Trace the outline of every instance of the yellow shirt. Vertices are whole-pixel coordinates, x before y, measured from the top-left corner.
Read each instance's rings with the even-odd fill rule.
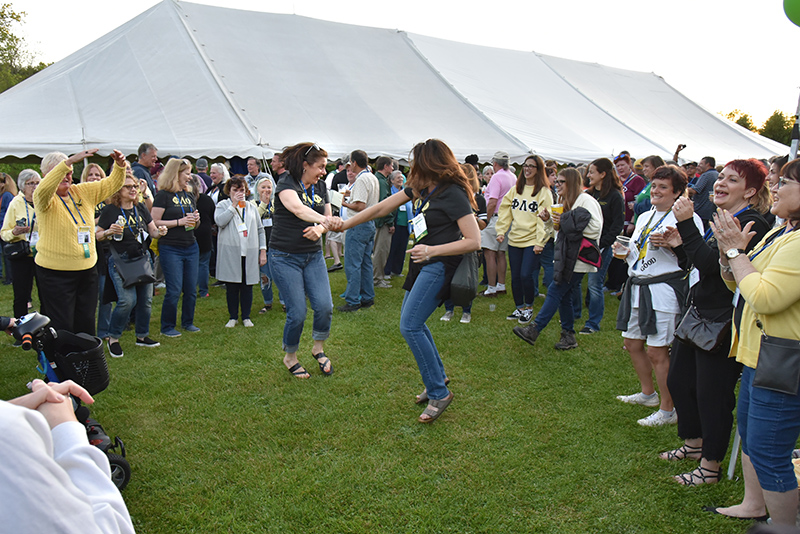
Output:
[[[35,211],[33,207],[28,205],[26,211],[26,201],[23,193],[19,193],[10,203],[0,232],[0,237],[4,241],[8,243],[25,240],[29,240],[29,233],[14,235],[12,230],[15,228],[17,220],[25,219],[28,227],[33,222],[32,232],[38,231],[38,222],[34,218]]]
[[[518,248],[526,248],[532,246],[544,246],[553,237],[552,224],[548,226],[539,216],[542,210],[551,208],[552,202],[552,193],[548,187],[542,187],[536,196],[532,196],[534,186],[525,185],[522,194],[518,194],[515,184],[503,198],[499,207],[496,228],[497,235],[505,234],[510,225],[511,230],[508,236],[508,244]]]
[[[730,355],[748,367],[755,368],[758,360],[761,332],[755,321],[760,320],[766,333],[771,336],[800,340],[800,262],[800,231],[794,231],[779,237],[752,260],[752,265],[758,272],[748,274],[739,282],[739,289],[745,300],[739,332],[734,329]],[[767,238],[781,229],[776,229],[771,232],[753,249],[753,253],[761,250]],[[735,281],[725,281],[731,292],[736,289]]]
[[[60,198],[56,193],[58,186],[71,169],[63,160],[42,179],[34,194],[34,203],[40,235],[34,263],[48,269],[66,271],[77,271],[91,269],[97,261],[95,245],[95,206],[120,189],[125,179],[125,167],[114,165],[112,173],[106,178],[99,181],[72,185],[70,189],[70,197]],[[84,246],[78,242],[78,227],[88,227],[90,241],[87,245],[88,258],[85,254]]]

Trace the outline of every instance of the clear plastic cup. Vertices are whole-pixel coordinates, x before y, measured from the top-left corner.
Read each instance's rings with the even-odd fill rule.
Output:
[[[630,244],[631,238],[626,236],[617,236],[615,243],[616,245],[613,250],[614,250],[614,257],[618,259],[624,260],[626,259],[630,249]]]

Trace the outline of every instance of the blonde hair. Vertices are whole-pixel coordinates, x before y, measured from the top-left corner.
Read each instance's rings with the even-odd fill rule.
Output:
[[[159,190],[163,190],[171,192],[178,192],[182,191],[178,178],[180,173],[187,168],[191,169],[191,165],[182,159],[173,158],[168,161],[158,179],[158,186]]]
[[[99,171],[103,179],[106,178],[106,174],[104,170],[103,170],[101,166],[95,163],[88,163],[84,168],[81,174],[80,182],[85,184],[90,168],[97,168]]]
[[[16,196],[19,192],[15,181],[9,174],[5,173],[0,173],[2,176],[2,192],[9,192]]]

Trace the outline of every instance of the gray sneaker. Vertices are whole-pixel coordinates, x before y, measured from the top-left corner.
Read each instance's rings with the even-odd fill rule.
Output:
[[[532,345],[534,344],[540,333],[536,324],[533,322],[526,326],[517,326],[513,328],[513,333],[528,343]]]
[[[450,322],[454,315],[454,311],[446,311],[446,312],[440,319],[441,321]]]
[[[576,341],[575,334],[573,331],[562,330],[560,340],[554,346],[555,349],[562,350],[568,350],[573,349],[579,347]]]

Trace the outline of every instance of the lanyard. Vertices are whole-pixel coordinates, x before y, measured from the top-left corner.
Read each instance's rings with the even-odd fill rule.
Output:
[[[656,211],[653,211],[653,214],[645,227],[640,235],[637,246],[640,250],[647,241],[651,233],[657,229],[664,220],[671,212],[671,207],[661,218],[654,227],[650,228],[653,218],[655,218]]]
[[[28,240],[30,240],[30,237],[33,232],[33,228],[35,223],[35,211],[32,219],[30,216],[27,199],[25,202],[26,214],[26,220],[30,226],[30,230],[28,234]]]
[[[639,176],[632,172],[629,175],[628,179],[623,183],[623,192],[627,192],[627,185],[634,177]]]
[[[75,202],[70,193],[68,195],[72,202],[84,226],[86,226],[86,223]],[[66,203],[60,195],[58,198],[61,200],[68,212],[71,216],[77,227],[78,225],[77,219],[74,216]],[[26,210],[27,212],[27,205]]]
[[[235,206],[235,210],[237,214],[240,218],[243,223],[245,219],[245,213],[246,207],[243,207],[240,215],[238,207]]]
[[[750,261],[754,260],[757,256],[776,241],[778,237],[782,236],[786,231],[786,225],[780,231],[772,235],[768,240],[757,252],[753,253],[749,256]],[[792,232],[800,228],[800,225],[795,225],[790,232]]]
[[[270,200],[270,202],[266,203],[265,213],[264,214],[264,218],[271,218],[273,211],[272,205]]]
[[[315,193],[315,189],[313,183],[311,186],[311,195],[309,199],[308,191],[305,187],[303,188],[304,194],[306,201],[310,203],[310,206],[313,210],[315,203],[314,204]]]
[[[186,212],[185,212],[183,203],[184,202],[180,201],[181,196],[180,198],[177,193],[175,193],[176,197],[178,197],[179,198],[179,202],[178,203],[184,217],[186,216]],[[188,194],[184,191],[183,199],[187,200],[188,205],[190,206],[192,205],[188,198]]]
[[[425,199],[421,201],[417,208],[414,211],[414,217],[418,216],[424,206],[438,187],[438,185],[433,188],[433,189],[425,198]]]
[[[704,236],[704,240],[707,244],[713,235],[713,230],[710,228],[705,232]],[[752,206],[748,205],[737,212],[733,215],[734,218],[738,217],[740,214],[747,210]]]

